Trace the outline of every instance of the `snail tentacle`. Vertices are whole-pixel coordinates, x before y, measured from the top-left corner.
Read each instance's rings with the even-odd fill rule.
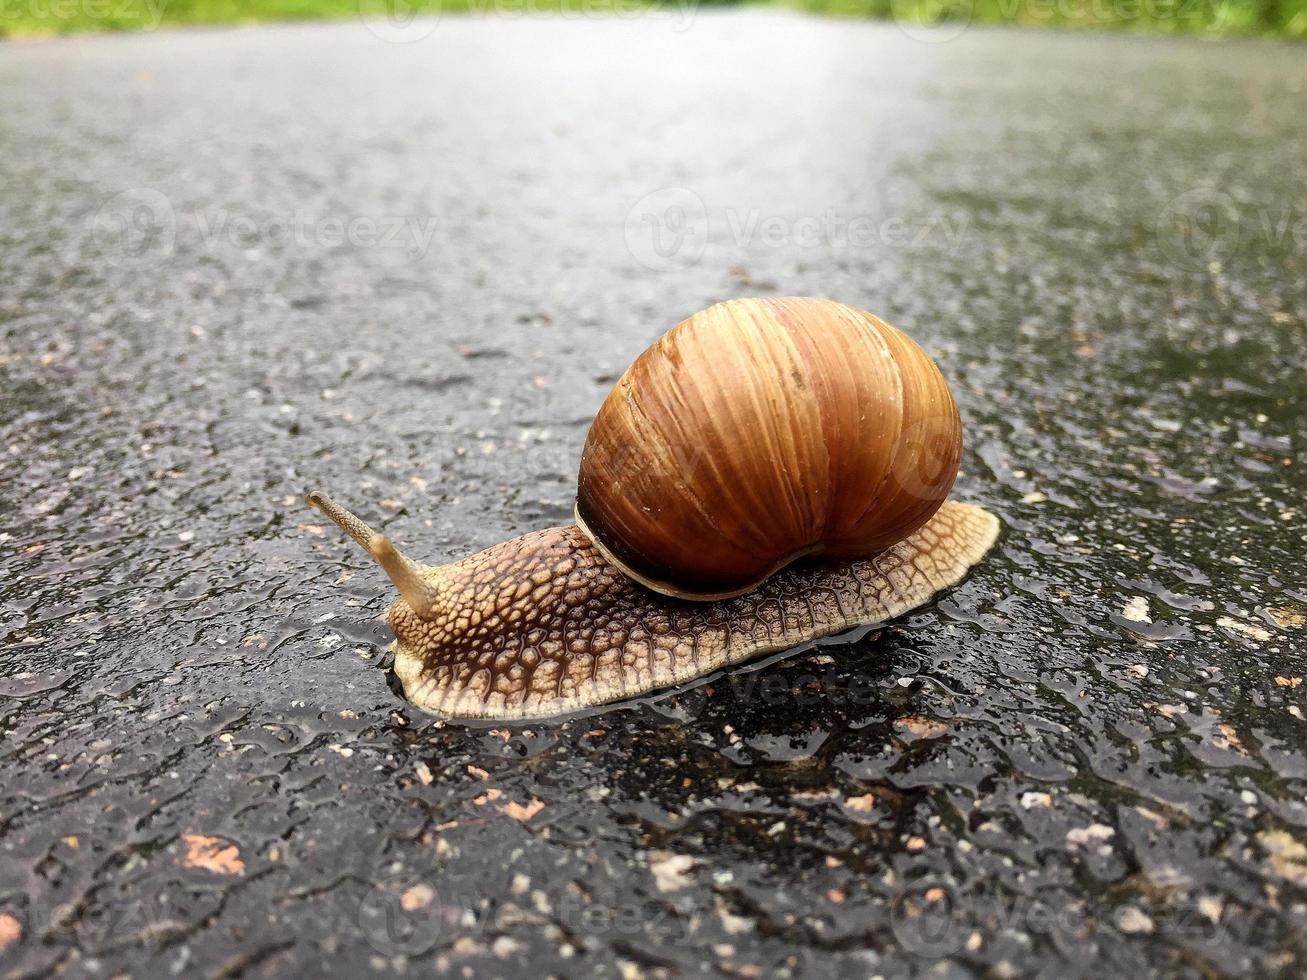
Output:
[[[324,494],[314,490],[307,496],[307,502],[324,513],[369,554],[382,568],[400,593],[403,600],[421,618],[431,618],[435,613],[438,596],[423,577],[424,566],[410,559],[397,549],[388,536],[374,531],[368,524]]]
[[[320,511],[329,518],[356,543],[371,554],[371,542],[378,534],[373,528],[357,516],[320,491],[311,491],[306,498],[308,505]]]
[[[422,577],[422,567],[399,552],[387,536],[378,534],[369,543],[367,550],[387,574],[400,593],[401,597],[419,617],[429,620],[436,612],[437,595]]]

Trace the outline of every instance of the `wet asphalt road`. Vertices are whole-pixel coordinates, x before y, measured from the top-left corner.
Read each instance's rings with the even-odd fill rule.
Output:
[[[0,495],[0,969],[20,975],[866,975],[1302,974],[1307,916],[1303,397],[1307,311],[1307,60],[1298,46],[972,29],[922,42],[889,25],[707,12],[654,19],[445,19],[373,30],[354,24],[0,44],[0,380],[4,494]],[[938,605],[855,644],[831,646],[658,700],[558,724],[471,727],[423,718],[393,693],[382,670],[384,577],[301,502],[311,486],[355,505],[417,556],[443,560],[570,517],[576,462],[590,416],[627,362],[666,327],[718,299],[749,294],[822,294],[875,311],[918,337],[953,380],[969,441],[956,494],[995,509],[1008,527],[994,557]]]

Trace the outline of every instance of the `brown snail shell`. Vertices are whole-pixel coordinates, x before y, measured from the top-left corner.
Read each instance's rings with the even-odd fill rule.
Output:
[[[720,599],[748,592],[785,564],[807,554],[849,558],[869,555],[901,540],[925,523],[943,503],[956,477],[962,446],[960,418],[947,384],[932,360],[906,335],[868,312],[819,298],[739,299],[718,304],[679,323],[639,356],[619,380],[595,417],[582,453],[576,509],[577,523],[607,558],[635,580],[660,593],[693,599]]]
[[[512,719],[549,717],[683,683],[733,664],[901,615],[961,580],[997,540],[999,520],[978,506],[944,500],[956,476],[961,447],[960,422],[951,394],[933,362],[906,336],[866,312],[824,300],[772,299],[722,303],[681,323],[635,361],[605,402],[587,440],[579,480],[577,524],[531,532],[443,566],[415,563],[349,511],[315,491],[308,498],[381,564],[401,595],[389,610],[396,674],[416,706],[449,717]]]

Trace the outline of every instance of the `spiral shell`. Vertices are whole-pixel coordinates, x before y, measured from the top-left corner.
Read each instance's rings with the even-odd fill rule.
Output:
[[[731,300],[710,307],[675,326],[639,356],[611,390],[589,431],[580,466],[576,522],[604,556],[633,579],[659,592],[688,599],[720,599],[745,593],[795,558],[812,554],[844,559],[870,556],[901,541],[928,521],[944,501],[956,477],[962,445],[960,417],[947,383],[930,357],[906,335],[868,312],[827,300],[806,297]]]

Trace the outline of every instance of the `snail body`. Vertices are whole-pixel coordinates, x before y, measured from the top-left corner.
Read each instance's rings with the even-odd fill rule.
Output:
[[[700,602],[666,597],[637,584],[605,559],[576,524],[531,532],[444,566],[407,566],[392,571],[404,596],[390,607],[388,619],[396,638],[394,669],[409,700],[422,709],[441,716],[506,720],[546,717],[643,694],[694,679],[735,664],[863,625],[885,622],[923,604],[941,590],[956,584],[993,544],[998,532],[998,520],[978,506],[949,501],[921,528],[906,539],[867,559],[830,562],[812,561],[783,568],[750,592],[727,600]],[[404,561],[384,540],[354,518],[360,543],[386,565]],[[343,526],[352,518],[329,499],[315,493],[313,503]]]
[[[516,719],[547,717],[655,691],[770,653],[899,616],[961,580],[997,540],[999,521],[980,507],[947,500],[961,453],[961,424],[949,388],[930,358],[905,335],[866,312],[821,299],[732,300],[701,312],[671,330],[637,359],[608,396],[588,434],[580,468],[576,524],[525,534],[447,565],[424,566],[400,554],[386,537],[322,494],[310,494],[309,503],[319,508],[380,563],[401,593],[388,615],[395,639],[395,671],[408,698],[420,708],[449,717]]]

